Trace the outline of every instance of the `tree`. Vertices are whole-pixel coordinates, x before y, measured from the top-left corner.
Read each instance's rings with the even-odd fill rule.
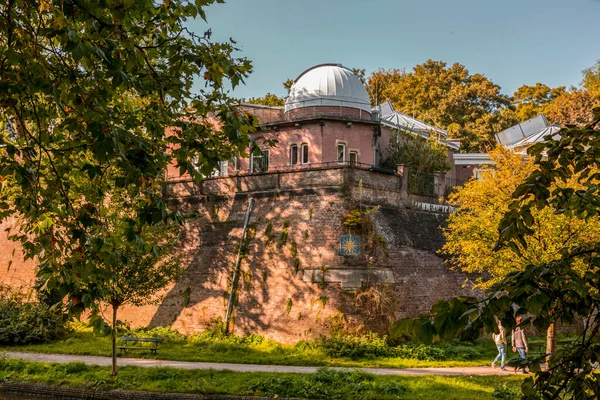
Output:
[[[390,157],[382,162],[383,166],[394,170],[398,164],[406,165],[410,171],[417,173],[432,173],[438,171],[446,171],[451,168],[447,161],[448,155],[447,150],[444,144],[432,137],[426,140],[415,136],[411,133],[402,130],[398,130],[393,133],[389,147]]]
[[[0,124],[3,128],[0,143],[0,218],[19,215],[20,223],[10,237],[22,244],[26,257],[35,258],[44,289],[59,289],[66,298],[66,308],[73,316],[115,298],[106,285],[117,269],[135,271],[134,259],[160,254],[147,235],[151,226],[182,221],[182,215],[170,208],[163,196],[164,178],[167,166],[173,165],[197,180],[210,174],[222,160],[228,160],[249,146],[253,120],[235,109],[225,90],[225,85],[238,86],[251,71],[249,60],[234,57],[236,42],[212,43],[210,29],[200,36],[188,31],[184,25],[185,21],[198,15],[205,19],[204,9],[213,0],[155,2],[148,0],[105,4],[92,1],[52,0],[48,1],[0,0]],[[205,84],[196,94],[191,89],[195,77]]]
[[[515,190],[535,168],[532,158],[525,158],[500,147],[489,153],[495,165],[479,171],[480,178],[471,180],[450,195],[448,201],[457,207],[457,212],[449,215],[448,224],[443,233],[446,240],[441,252],[449,257],[446,262],[464,272],[480,274],[476,282],[476,287],[486,289],[512,272],[521,270],[529,264],[542,264],[561,258],[561,251],[600,240],[600,221],[595,217],[586,222],[574,217],[554,214],[551,209],[543,209],[533,213],[537,222],[528,238],[527,247],[520,246],[517,252],[508,247],[493,252],[493,248],[499,237],[498,226],[512,201],[512,194]],[[569,187],[578,188],[577,182],[569,182]]]
[[[293,79],[288,79],[282,83],[283,86],[286,91],[287,94],[289,95],[290,90],[294,83],[295,83]]]
[[[588,91],[572,87],[567,91],[565,91],[560,94],[549,103],[544,106],[543,111],[550,122],[564,126],[570,125],[581,126],[585,126],[590,123],[593,117],[592,112],[592,108],[594,104],[594,100]]]
[[[544,84],[540,83],[537,83],[533,86],[524,85],[518,88],[513,95],[512,101],[515,108],[516,117],[520,123],[544,113],[544,107],[565,92],[565,87],[551,88]]]
[[[351,69],[354,75],[359,78],[359,79],[363,84],[364,85],[366,84],[366,80],[365,76],[366,72],[364,68],[353,68]]]
[[[251,97],[246,102],[250,104],[257,104],[269,106],[280,106],[280,107],[285,105],[285,99],[282,98],[276,95],[268,92],[265,96],[257,98]]]
[[[114,242],[108,245],[119,249],[119,259],[108,257],[96,261],[94,267],[103,271],[104,280],[93,282],[94,289],[104,292],[103,301],[109,304],[112,309],[110,321],[111,326],[112,362],[112,374],[117,375],[117,349],[116,345],[117,323],[117,314],[119,309],[126,304],[140,306],[157,303],[160,299],[156,295],[179,276],[182,271],[181,259],[176,252],[180,229],[177,224],[159,224],[145,228],[140,240],[135,242],[128,241],[122,226],[116,225],[125,218],[123,209],[106,209],[110,215],[106,219],[115,233],[111,238]],[[103,305],[100,301],[92,307],[92,323],[97,318]],[[114,206],[116,202],[111,200],[111,205]]]
[[[465,297],[436,302],[429,314],[397,322],[393,328],[394,334],[413,333],[429,342],[435,335],[447,341],[455,336],[472,340],[480,335],[484,327],[489,331],[497,331],[495,317],[501,319],[504,326],[511,328],[515,326],[515,314],[529,315],[521,325],[532,323],[539,328],[545,328],[559,320],[569,324],[579,318],[583,319],[583,329],[573,343],[564,347],[549,357],[547,370],[542,371],[539,364],[545,357],[524,361],[537,375],[526,379],[522,385],[523,399],[559,399],[564,398],[595,399],[600,397],[600,386],[594,368],[600,359],[600,243],[596,241],[571,248],[567,246],[561,250],[559,259],[527,265],[523,270],[512,272],[491,287],[486,298]],[[535,168],[512,194],[513,200],[499,226],[500,237],[494,249],[499,250],[507,246],[517,253],[522,249],[526,249],[538,221],[535,214],[547,208],[553,212],[585,221],[596,218],[600,212],[600,195],[598,191],[600,179],[600,136],[596,129],[600,123],[600,110],[596,110],[593,122],[582,128],[573,127],[561,130],[561,141],[551,141],[532,146],[527,153],[534,158]],[[575,180],[581,186],[577,188],[564,184]]]
[[[596,101],[600,101],[600,60],[597,60],[595,64],[588,68],[583,71],[583,79],[581,83],[582,87],[589,92]]]
[[[500,93],[500,87],[481,74],[471,74],[463,65],[456,63],[449,67],[444,62],[429,60],[407,73],[403,73],[397,70],[387,71],[378,71],[369,78],[369,84],[372,88],[377,82],[381,83],[375,92],[380,103],[384,98],[390,99],[397,110],[447,130],[453,138],[461,139],[461,146],[466,151],[482,151],[495,142],[492,135],[514,124],[514,119],[501,111],[510,106],[510,98]]]
[[[405,70],[395,69],[388,69],[390,70],[379,69],[371,74],[367,80],[367,85],[369,88],[369,95],[371,99],[371,105],[375,106],[392,99],[391,94],[392,89],[400,80],[405,74]]]
[[[597,217],[584,221],[575,217],[556,214],[550,209],[546,208],[533,213],[536,222],[527,238],[527,247],[519,246],[517,250],[507,247],[494,252],[493,247],[499,238],[498,226],[512,201],[512,193],[535,169],[532,158],[527,159],[502,148],[498,148],[490,154],[495,166],[480,171],[481,179],[469,181],[449,197],[449,202],[458,208],[458,212],[448,216],[448,226],[444,229],[445,243],[441,252],[449,256],[448,263],[465,272],[478,274],[475,287],[486,289],[505,278],[510,273],[524,270],[529,264],[540,265],[560,260],[564,251],[600,241],[600,221]],[[555,324],[550,324],[547,330],[547,352],[555,352]],[[569,181],[566,185],[574,189],[579,187],[575,181]],[[585,269],[584,265],[579,265],[581,269]]]

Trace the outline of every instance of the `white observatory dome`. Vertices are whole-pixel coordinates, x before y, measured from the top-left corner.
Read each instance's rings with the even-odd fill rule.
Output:
[[[370,99],[366,89],[358,77],[349,69],[339,64],[321,64],[312,67],[306,70],[298,76],[291,88],[290,92],[285,104],[284,112],[305,107],[324,106],[332,106],[353,108],[362,110],[371,113]]]

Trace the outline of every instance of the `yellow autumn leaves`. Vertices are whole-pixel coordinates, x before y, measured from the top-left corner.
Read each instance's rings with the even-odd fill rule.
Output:
[[[496,252],[492,250],[498,238],[498,225],[504,214],[508,209],[513,191],[534,168],[533,161],[503,149],[497,149],[491,152],[491,157],[495,164],[480,171],[481,179],[471,181],[450,196],[449,201],[458,208],[457,212],[449,217],[448,226],[444,231],[446,242],[441,251],[444,254],[450,256],[448,263],[464,272],[476,273],[475,282],[479,288],[486,288],[503,277],[509,272],[523,268],[529,263],[539,264],[558,259],[560,249],[574,247],[584,244],[600,241],[600,220],[596,218],[586,221],[560,214],[554,214],[551,209],[534,210],[533,215],[536,221],[531,235],[527,237],[527,248],[520,248],[522,254],[518,254],[507,248]],[[577,183],[574,178],[571,182],[562,182],[561,185],[577,188]]]

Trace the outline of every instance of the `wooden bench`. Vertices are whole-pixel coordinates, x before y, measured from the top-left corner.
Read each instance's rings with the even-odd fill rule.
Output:
[[[126,337],[120,337],[119,339],[125,344],[122,346],[117,346],[123,354],[126,354],[128,350],[148,350],[155,354],[157,353],[159,343],[163,342],[164,339],[160,338],[148,338]],[[154,347],[139,345],[137,344],[152,343]],[[128,343],[133,343],[129,346]]]

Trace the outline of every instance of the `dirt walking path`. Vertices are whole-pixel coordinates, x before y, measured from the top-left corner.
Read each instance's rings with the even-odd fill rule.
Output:
[[[199,362],[191,362],[118,357],[117,363],[121,366],[156,367],[168,367],[186,369],[202,369],[227,370],[241,372],[264,372],[287,373],[315,373],[319,367],[305,366],[293,366],[246,364]],[[508,371],[502,371],[498,368],[484,367],[431,368],[407,368],[403,369],[381,368],[353,368],[331,367],[331,369],[342,370],[358,370],[377,375],[406,375],[410,376],[429,375],[451,376],[470,375],[475,375],[479,376],[513,374],[512,370]],[[5,356],[39,362],[47,362],[66,363],[78,361],[93,365],[106,366],[111,366],[111,357],[36,353],[7,351]]]

